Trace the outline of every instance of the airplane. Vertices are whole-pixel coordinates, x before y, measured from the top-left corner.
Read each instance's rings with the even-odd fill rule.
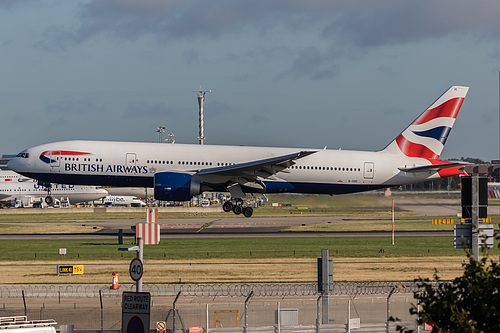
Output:
[[[2,207],[20,204],[24,206],[32,206],[33,202],[38,203],[41,207],[43,198],[48,206],[52,206],[55,200],[49,195],[45,184],[40,184],[35,180],[24,177],[11,171],[0,171],[0,179],[4,180],[0,182],[0,206]],[[108,191],[96,186],[86,186],[57,184],[50,184],[50,192],[57,200],[67,199],[72,203],[88,202],[100,199],[108,195]]]
[[[4,182],[20,182],[30,180],[30,178],[25,177],[13,171],[9,170],[0,170],[0,184]]]
[[[229,192],[232,197],[223,204],[223,211],[252,216],[254,210],[243,201],[247,193],[288,193],[337,194],[353,193],[422,182],[457,175],[466,175],[462,168],[466,163],[439,161],[440,156],[469,88],[462,86],[452,86],[382,150],[373,152],[345,150],[286,148],[242,146],[150,143],[106,141],[64,141],[39,145],[24,150],[8,162],[9,168],[23,175],[47,182],[66,183],[89,185],[136,187],[154,187],[154,199],[168,201],[186,201],[206,191]]]
[[[137,207],[145,207],[146,203],[138,198],[134,196],[126,195],[109,195],[99,200],[94,200],[94,204],[99,204],[107,206],[114,206]]]

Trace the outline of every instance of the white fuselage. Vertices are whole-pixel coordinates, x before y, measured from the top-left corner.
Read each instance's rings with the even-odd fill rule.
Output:
[[[306,150],[295,148],[259,147],[125,142],[103,141],[64,141],[33,147],[25,150],[8,163],[10,168],[26,176],[49,182],[89,185],[153,187],[155,173],[164,171],[196,173],[201,170],[222,167],[280,156]],[[294,165],[263,180],[266,185],[266,193],[284,192],[331,194],[349,193],[420,182],[440,177],[437,171],[427,171],[407,173],[398,169],[431,164],[427,159],[412,157],[384,152],[373,152],[325,149],[307,149],[310,155],[296,160]],[[215,174],[209,182],[217,184],[217,178]]]

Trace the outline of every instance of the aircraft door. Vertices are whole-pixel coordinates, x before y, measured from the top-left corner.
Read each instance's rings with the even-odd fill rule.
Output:
[[[126,166],[136,166],[137,159],[136,154],[137,153],[126,153]]]
[[[50,158],[50,162],[51,170],[52,170],[57,167],[57,171],[60,166],[61,160],[61,151],[50,151],[48,155],[49,160]]]
[[[374,163],[372,162],[365,162],[364,165],[364,178],[367,179],[373,179],[374,177]]]

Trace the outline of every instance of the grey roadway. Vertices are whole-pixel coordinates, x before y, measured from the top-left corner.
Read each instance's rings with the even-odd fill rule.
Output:
[[[319,232],[282,232],[282,230],[290,226],[323,223],[334,223],[345,222],[346,216],[336,216],[332,217],[324,216],[317,217],[295,216],[287,217],[241,218],[240,217],[183,219],[159,219],[161,227],[161,239],[176,238],[221,238],[236,237],[240,238],[275,237],[370,237],[388,236],[391,232],[379,231],[357,231]],[[131,227],[138,223],[145,223],[142,219],[116,219],[92,222],[86,222],[85,225],[90,226],[103,227],[103,231],[87,234],[36,234],[14,235],[0,235],[0,239],[91,239],[117,237],[118,229],[123,229],[124,237],[133,237],[134,233]],[[447,236],[452,235],[454,231],[420,231],[416,232],[397,232],[397,236]],[[71,222],[64,224],[82,225],[82,223]],[[54,227],[54,224],[47,223],[47,227]],[[357,220],[363,217],[356,217]]]
[[[246,218],[228,213],[227,217],[221,218],[211,218],[207,217],[191,218],[160,219],[159,222],[162,226],[161,236],[163,239],[174,238],[266,237],[356,237],[383,236],[390,235],[390,232],[363,231],[351,232],[282,232],[286,227],[322,223],[335,223],[344,222],[353,216],[313,216],[295,215],[280,217],[258,217]],[[131,227],[138,223],[144,223],[145,219],[112,219],[108,220],[63,223],[69,225],[82,225],[102,227],[102,231],[89,234],[54,234],[32,235],[0,235],[0,239],[71,239],[115,237],[119,229],[123,229],[125,237],[133,237],[134,233]],[[460,199],[443,199],[415,198],[414,196],[410,199],[396,198],[396,204],[400,210],[414,211],[417,216],[432,216],[455,215],[460,213]],[[416,232],[397,232],[398,236],[447,236],[452,235],[454,231],[420,231]],[[383,201],[390,207],[391,198],[384,198]],[[490,210],[499,210],[499,207],[490,207]],[[53,227],[54,223],[48,223],[47,227]],[[366,216],[367,220],[374,216]],[[364,218],[356,216],[357,220]]]

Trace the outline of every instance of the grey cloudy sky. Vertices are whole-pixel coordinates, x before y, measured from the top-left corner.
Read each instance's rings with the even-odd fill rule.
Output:
[[[371,1],[297,0],[193,0],[1,0],[0,5],[0,108],[1,115],[0,154],[15,153],[29,146],[54,141],[76,139],[158,141],[157,126],[166,126],[179,143],[197,143],[198,130],[196,88],[211,89],[205,103],[205,134],[207,144],[224,144],[377,150],[384,147],[451,85],[467,85],[471,88],[441,158],[477,157],[487,160],[499,158],[499,126],[500,6],[499,1],[433,0],[408,1],[392,0]]]

